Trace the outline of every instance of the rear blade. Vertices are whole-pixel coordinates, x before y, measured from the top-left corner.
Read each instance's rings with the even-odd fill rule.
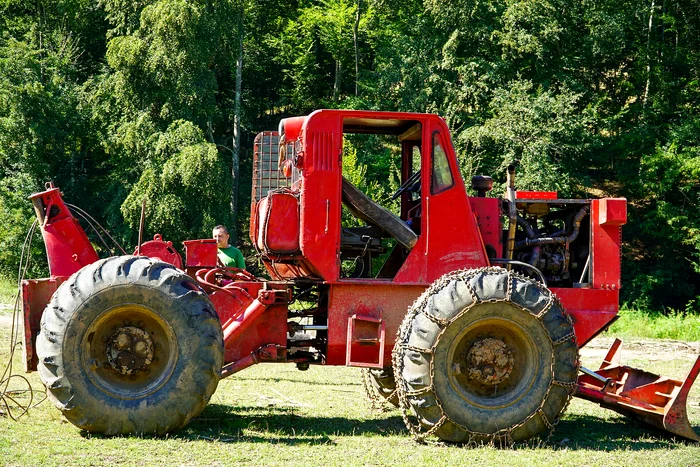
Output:
[[[693,430],[688,419],[686,408],[688,394],[700,371],[700,355],[696,360],[686,378],[682,381],[660,376],[652,373],[619,364],[622,341],[615,339],[600,368],[596,371],[581,375],[578,380],[576,396],[588,400],[598,403],[602,406],[693,441],[700,441],[700,436]]]

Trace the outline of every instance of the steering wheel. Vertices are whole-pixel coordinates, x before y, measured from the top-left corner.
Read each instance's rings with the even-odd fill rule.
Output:
[[[419,170],[412,174],[397,190],[391,197],[391,200],[395,200],[397,198],[403,193],[407,191],[416,191],[418,186],[420,185],[420,177],[421,171]]]

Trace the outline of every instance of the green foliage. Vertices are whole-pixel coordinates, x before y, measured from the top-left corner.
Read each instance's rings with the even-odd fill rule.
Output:
[[[146,199],[146,216],[148,220],[148,231],[161,233],[170,240],[179,241],[189,238],[206,238],[210,236],[212,226],[225,223],[229,216],[226,203],[228,194],[228,181],[227,172],[215,145],[206,141],[202,131],[190,122],[184,121],[176,121],[164,132],[154,136],[153,153],[150,166],[146,168],[122,205],[121,210],[125,220],[132,229],[138,230],[142,203]]]
[[[28,268],[26,277],[35,277],[47,275],[48,269],[44,258],[45,254],[40,234],[29,238],[28,233],[35,219],[33,212],[26,197],[33,192],[37,191],[37,187],[33,184],[27,175],[17,175],[0,179],[0,216],[3,220],[0,224],[0,277],[12,279],[16,285],[20,272],[20,264],[24,267],[29,259]]]
[[[695,342],[700,341],[700,317],[695,311],[696,304],[690,304],[688,311],[673,311],[666,315],[625,308],[620,311],[620,318],[611,327],[608,332],[609,335],[622,338],[640,338],[669,339]]]
[[[17,295],[18,289],[16,280],[11,280],[0,275],[0,305],[13,305]]]
[[[496,92],[490,105],[492,114],[482,125],[473,127],[462,133],[460,143],[470,148],[472,161],[466,165],[490,173],[503,173],[509,164],[516,163],[519,173],[517,184],[520,190],[555,190],[566,196],[571,192],[571,176],[576,173],[575,167],[568,163],[572,160],[580,160],[580,154],[586,150],[586,119],[577,110],[577,102],[581,96],[569,91],[556,93],[539,89],[534,90],[531,82],[518,81],[510,83],[508,88]]]
[[[499,192],[505,165],[517,162],[517,188],[555,190],[564,196],[625,196],[630,200],[628,225],[624,227],[623,300],[636,307],[659,310],[694,308],[700,293],[700,239],[698,175],[700,72],[700,16],[693,0],[672,2],[541,0],[267,0],[57,0],[49,2],[2,0],[0,4],[0,216],[0,270],[17,271],[23,234],[32,222],[26,196],[50,179],[129,247],[134,245],[142,198],[148,199],[147,231],[159,231],[173,240],[207,235],[212,222],[237,223],[238,231],[246,231],[252,140],[258,131],[276,128],[280,118],[324,107],[364,108],[438,113],[448,121],[465,180],[478,173],[495,176]],[[398,184],[394,154],[385,140],[371,138],[350,140],[346,173],[368,194],[382,203]],[[239,40],[243,41],[240,137],[239,212],[230,212],[234,165],[232,146]]]
[[[698,292],[696,282],[688,279],[695,277],[700,273],[700,192],[700,148],[696,145],[698,122],[693,120],[674,134],[676,140],[667,146],[641,158],[639,175],[642,181],[637,191],[647,194],[643,202],[633,206],[635,240],[628,250],[638,258],[630,275],[631,291],[630,306],[646,309],[657,309],[661,306],[679,309],[684,307],[686,303],[695,303]],[[656,294],[657,289],[666,291],[662,296]]]

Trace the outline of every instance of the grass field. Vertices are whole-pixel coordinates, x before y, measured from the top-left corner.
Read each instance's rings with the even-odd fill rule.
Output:
[[[12,281],[8,279],[4,278],[0,276],[0,305],[8,305],[13,304],[17,291],[17,285],[16,281]]]
[[[298,371],[293,365],[265,364],[253,367],[222,381],[208,406],[199,417],[182,430],[162,438],[140,437],[122,437],[106,438],[82,432],[66,421],[49,401],[42,402],[17,421],[0,415],[0,466],[161,465],[192,466],[206,465],[305,466],[420,466],[472,464],[476,465],[527,466],[557,465],[573,466],[643,465],[648,466],[700,466],[700,446],[675,440],[664,433],[575,398],[546,445],[503,449],[488,447],[467,448],[430,441],[420,445],[408,435],[398,410],[378,411],[371,408],[365,397],[359,369],[339,367],[313,367],[305,372]],[[681,379],[692,363],[690,355],[681,355],[678,360],[656,359],[657,355],[637,353],[627,364]],[[691,424],[700,432],[700,386],[699,382],[691,393],[688,408]],[[0,372],[9,361],[9,326],[0,326]],[[42,386],[36,373],[27,375],[37,398],[43,397]],[[21,365],[21,348],[13,357],[15,374],[24,374]],[[583,365],[595,367],[600,359],[584,358]],[[12,378],[9,389],[22,387],[22,379]],[[0,310],[6,324],[10,309]]]
[[[700,341],[700,315],[674,312],[667,315],[647,313],[639,311],[623,309],[619,313],[620,318],[611,327],[609,333],[618,337],[633,338],[670,339],[685,341]]]

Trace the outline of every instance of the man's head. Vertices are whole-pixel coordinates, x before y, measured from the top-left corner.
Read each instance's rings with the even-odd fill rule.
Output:
[[[212,234],[213,238],[217,241],[217,247],[221,248],[225,248],[229,246],[229,238],[230,236],[226,227],[222,225],[218,225],[213,228]]]

